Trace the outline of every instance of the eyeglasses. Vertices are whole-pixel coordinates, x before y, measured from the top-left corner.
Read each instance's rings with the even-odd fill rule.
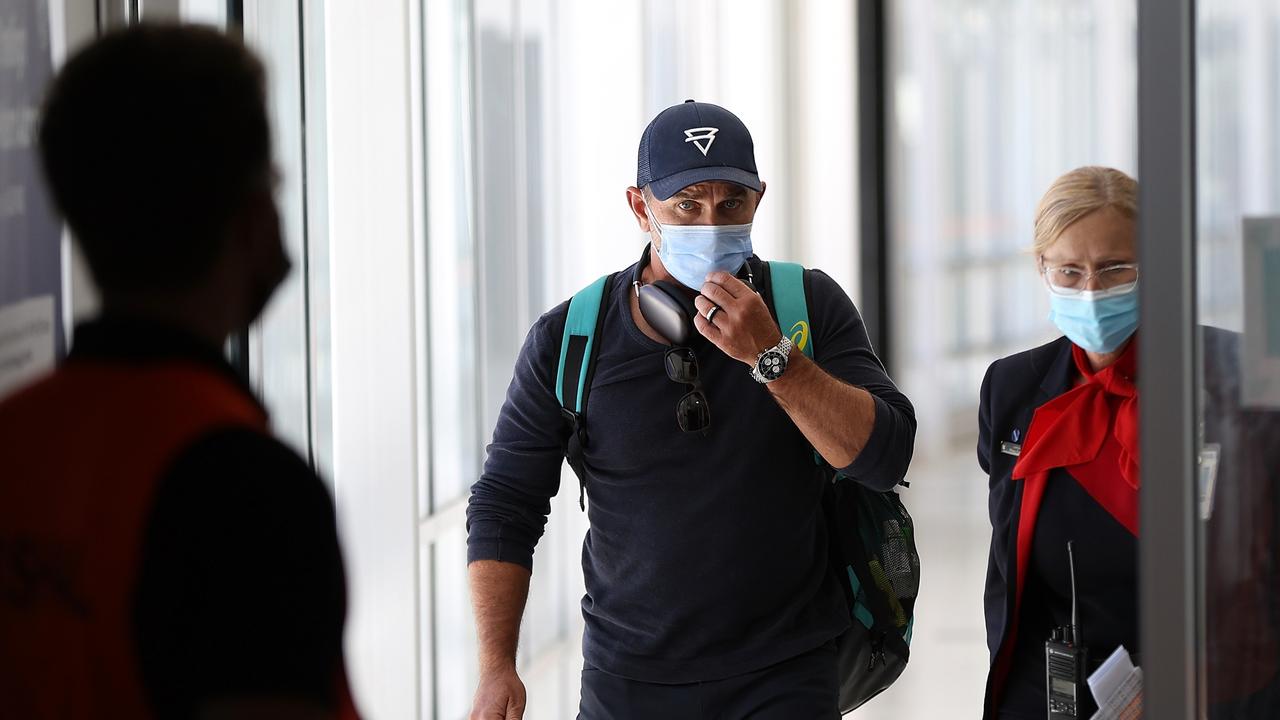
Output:
[[[1139,266],[1135,263],[1126,263],[1111,265],[1088,273],[1076,266],[1045,266],[1042,261],[1041,272],[1050,291],[1058,295],[1071,296],[1079,295],[1086,290],[1091,280],[1096,278],[1099,290],[1126,290],[1137,283],[1139,276]]]
[[[664,356],[664,364],[667,375],[670,380],[690,386],[691,390],[681,397],[676,406],[676,417],[680,429],[685,432],[704,432],[709,429],[710,423],[709,405],[699,378],[699,368],[696,356],[690,348],[676,346],[669,349]]]

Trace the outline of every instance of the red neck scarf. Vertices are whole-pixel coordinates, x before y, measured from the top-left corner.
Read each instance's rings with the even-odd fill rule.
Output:
[[[1095,374],[1083,349],[1073,345],[1073,359],[1085,382],[1036,409],[1011,477],[1024,483],[1016,541],[1016,579],[1014,620],[996,658],[992,701],[994,708],[1002,696],[1017,639],[1022,596],[1040,506],[1052,469],[1064,468],[1092,498],[1133,535],[1138,536],[1138,491],[1140,487],[1136,376],[1136,340],[1132,340],[1115,363]]]
[[[1013,475],[1016,480],[1063,467],[1106,509],[1133,533],[1137,535],[1137,492],[1140,486],[1140,465],[1136,376],[1136,340],[1132,340],[1114,364],[1095,373],[1090,366],[1086,352],[1073,345],[1073,359],[1084,380],[1082,384],[1046,403],[1036,410]]]

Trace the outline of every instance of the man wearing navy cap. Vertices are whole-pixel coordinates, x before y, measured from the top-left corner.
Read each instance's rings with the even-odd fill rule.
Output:
[[[751,135],[738,117],[716,105],[688,101],[660,112],[641,137],[636,185],[627,189],[628,208],[652,241],[637,264],[615,275],[605,288],[584,422],[591,440],[582,448],[591,525],[582,550],[585,579],[581,718],[838,718],[835,639],[849,624],[849,610],[827,562],[827,531],[821,508],[823,480],[813,461],[813,450],[850,477],[880,491],[892,488],[905,476],[917,427],[912,406],[893,384],[871,348],[859,312],[836,282],[817,269],[803,272],[816,358],[795,351],[753,285],[766,273],[751,249],[751,223],[766,189],[757,172]],[[473,485],[468,511],[469,568],[479,637],[481,677],[471,718],[522,718],[526,692],[514,665],[519,623],[527,597],[534,547],[543,531],[571,433],[555,389],[569,303],[562,303],[535,322],[521,352],[481,478]]]

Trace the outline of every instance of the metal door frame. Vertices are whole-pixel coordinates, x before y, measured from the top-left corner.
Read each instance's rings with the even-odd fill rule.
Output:
[[[1144,716],[1171,720],[1192,720],[1204,716],[1205,698],[1202,664],[1204,641],[1203,604],[1200,600],[1202,549],[1195,493],[1199,372],[1196,293],[1195,0],[1138,0],[1138,44],[1139,255],[1142,268],[1139,361],[1141,445],[1149,450],[1142,459],[1141,536],[1139,555],[1140,636],[1145,688]]]

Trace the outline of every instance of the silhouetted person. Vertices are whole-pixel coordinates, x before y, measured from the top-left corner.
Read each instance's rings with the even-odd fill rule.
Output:
[[[274,180],[262,65],[241,43],[209,28],[143,25],[104,37],[72,57],[50,88],[38,130],[41,156],[51,193],[86,257],[102,297],[102,316],[78,328],[68,360],[55,373],[0,403],[0,716],[16,718],[260,717],[285,718],[352,716],[342,659],[345,589],[332,502],[323,484],[298,456],[270,436],[266,412],[221,355],[229,333],[253,321],[288,271],[273,194]]]

